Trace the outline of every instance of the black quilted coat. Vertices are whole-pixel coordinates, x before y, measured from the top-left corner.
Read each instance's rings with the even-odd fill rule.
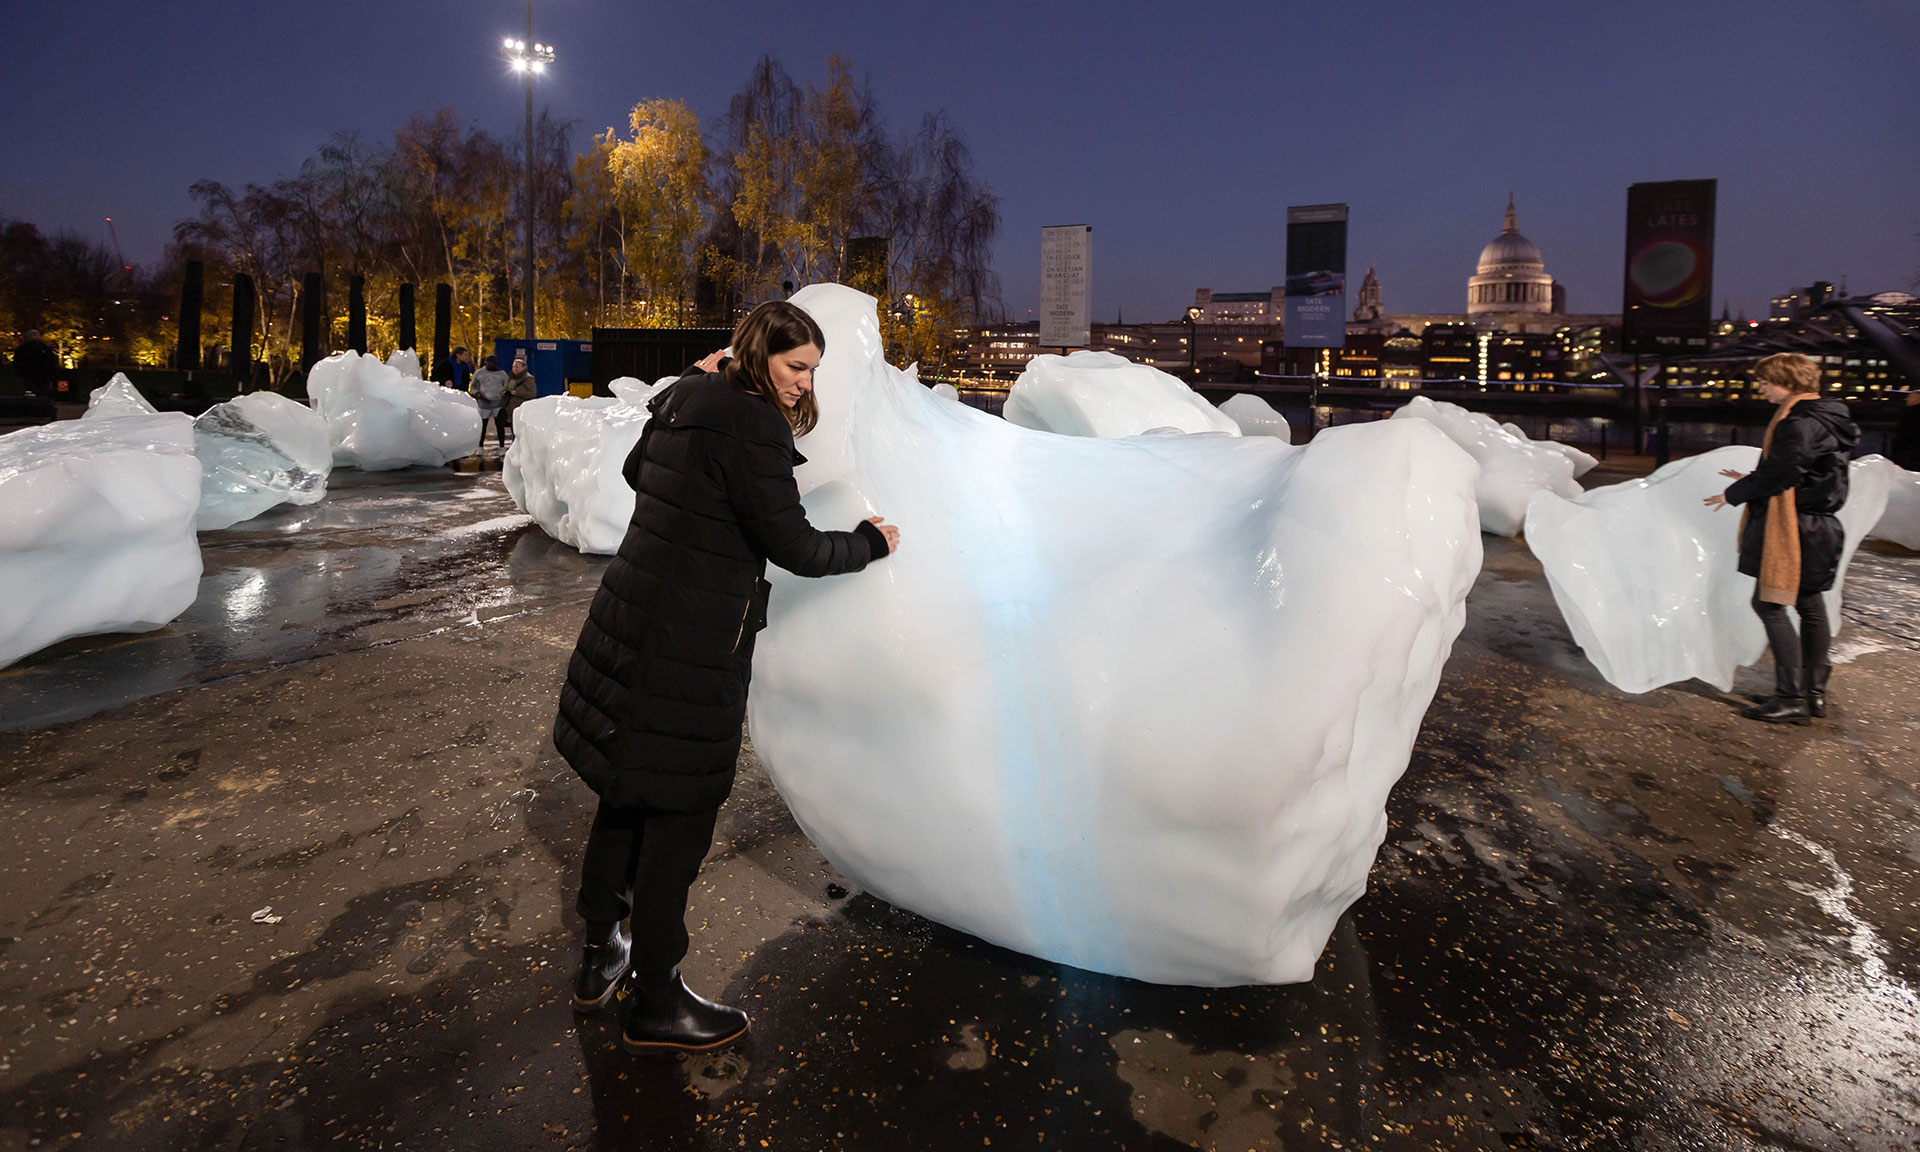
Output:
[[[1794,489],[1801,556],[1799,591],[1801,595],[1829,590],[1835,582],[1844,545],[1844,531],[1836,515],[1849,497],[1849,464],[1861,436],[1844,403],[1836,399],[1817,397],[1798,401],[1776,427],[1766,454],[1754,471],[1726,488],[1725,497],[1730,505],[1751,505],[1741,537],[1738,568],[1744,575],[1759,576],[1768,499],[1790,488]]]
[[[741,742],[755,633],[765,624],[767,560],[808,578],[856,571],[888,551],[882,534],[863,521],[855,531],[818,531],[807,522],[792,471],[799,457],[786,419],[773,403],[735,384],[728,376],[691,371],[648,403],[652,415],[623,470],[637,500],[626,536],[603,577],[569,664],[554,733],[555,746],[606,805],[680,812],[717,808],[730,791]]]

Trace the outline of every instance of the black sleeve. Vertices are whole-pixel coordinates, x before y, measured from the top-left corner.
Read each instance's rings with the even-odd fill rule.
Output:
[[[1730,485],[1724,495],[1728,504],[1739,505],[1762,501],[1801,484],[1814,455],[1812,442],[1815,426],[1814,420],[1787,418],[1776,427],[1773,443],[1755,471]]]
[[[807,521],[793,474],[792,445],[765,433],[757,435],[752,430],[734,439],[722,465],[729,502],[750,544],[773,564],[802,577],[820,577],[862,570],[874,555],[867,536],[857,531],[819,531]]]
[[[862,520],[855,527],[856,532],[868,540],[871,560],[877,560],[891,554],[885,536],[871,521]]]

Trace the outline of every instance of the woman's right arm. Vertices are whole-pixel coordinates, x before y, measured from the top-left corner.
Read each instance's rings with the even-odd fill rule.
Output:
[[[889,552],[883,530],[866,520],[853,531],[821,531],[808,523],[793,474],[791,445],[747,436],[734,440],[734,450],[723,466],[728,498],[743,531],[751,545],[773,564],[803,577],[818,577],[858,571]]]
[[[1755,471],[1730,485],[1724,494],[1727,504],[1741,505],[1765,500],[1800,484],[1805,478],[1808,463],[1812,457],[1813,420],[1786,419],[1776,427],[1775,440]]]

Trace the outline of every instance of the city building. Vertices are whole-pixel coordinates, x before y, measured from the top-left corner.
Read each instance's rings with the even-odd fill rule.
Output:
[[[1472,316],[1523,313],[1551,314],[1554,310],[1554,279],[1546,272],[1543,258],[1537,246],[1518,231],[1515,205],[1510,194],[1503,230],[1483,248],[1475,273],[1469,280],[1467,313]]]

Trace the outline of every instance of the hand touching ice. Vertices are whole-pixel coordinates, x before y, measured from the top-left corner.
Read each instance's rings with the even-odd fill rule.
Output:
[[[1727,502],[1723,493],[1710,495],[1702,500],[1707,507],[1716,509],[1727,506]],[[1735,480],[1744,478],[1747,473],[1732,469],[1721,469],[1720,475]]]
[[[882,516],[876,515],[868,518],[868,522],[873,524],[881,533],[886,541],[889,555],[896,553],[899,549],[900,533],[897,527],[885,523]]]

